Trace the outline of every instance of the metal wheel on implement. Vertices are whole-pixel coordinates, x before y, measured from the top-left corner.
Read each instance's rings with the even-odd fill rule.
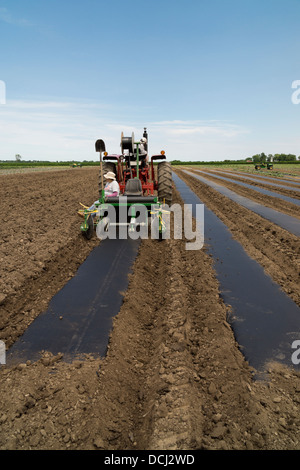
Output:
[[[87,224],[87,229],[82,232],[85,238],[89,240],[92,238],[94,231],[94,224],[93,217],[90,215],[87,219],[85,223]]]

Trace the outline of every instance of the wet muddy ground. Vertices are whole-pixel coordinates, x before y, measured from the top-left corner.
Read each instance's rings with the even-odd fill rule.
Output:
[[[103,359],[90,354],[67,363],[61,353],[53,355],[46,351],[37,362],[29,361],[0,367],[0,449],[92,449],[119,450],[282,449],[300,449],[300,376],[296,369],[273,362],[269,364],[267,380],[254,381],[254,372],[243,356],[227,318],[229,307],[223,302],[212,259],[206,249],[186,251],[185,239],[161,241],[142,240],[121,308],[114,320],[107,353]],[[100,241],[96,238],[88,242],[79,233],[80,220],[76,213],[80,203],[91,204],[97,193],[98,172],[96,168],[82,168],[55,172],[0,176],[1,218],[0,338],[8,348],[16,342],[39,314],[45,311],[52,297],[75,275],[78,268]],[[299,239],[226,198],[204,184],[176,169],[178,174],[220,218],[253,259],[257,260],[295,303],[299,306]],[[174,202],[183,203],[180,194],[174,189]]]

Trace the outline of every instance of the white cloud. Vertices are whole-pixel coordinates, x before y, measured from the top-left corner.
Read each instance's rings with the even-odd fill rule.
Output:
[[[164,121],[156,123],[154,125],[166,130],[164,131],[169,134],[174,135],[190,135],[197,134],[205,136],[206,135],[218,135],[226,137],[234,137],[241,134],[249,133],[250,131],[247,129],[237,125],[231,124],[225,121],[212,120],[208,121],[181,121],[175,120],[173,121]]]
[[[19,153],[24,159],[61,160],[85,159],[90,160],[97,159],[94,149],[94,144],[97,139],[105,137],[107,130],[109,135],[113,136],[113,132],[109,128],[101,116],[108,113],[108,107],[102,104],[49,101],[7,101],[6,105],[0,107],[0,159],[13,159],[15,154]]]
[[[130,121],[127,117],[123,122],[116,120],[115,115],[126,114],[126,110],[112,108],[105,104],[89,102],[53,101],[42,101],[8,100],[6,105],[0,107],[0,159],[14,159],[15,154],[20,154],[24,159],[57,160],[97,160],[98,156],[95,152],[94,147],[95,141],[100,138],[105,141],[107,150],[112,153],[119,153],[121,132],[126,136],[130,136],[134,133],[135,140],[140,140],[145,125],[149,133],[149,154],[155,154],[165,149],[168,160],[178,159],[185,160],[222,160],[226,158],[245,158],[241,138],[250,131],[242,127],[228,122],[215,120],[205,121],[189,120],[171,120],[167,121],[143,122]]]
[[[30,21],[24,18],[17,18],[13,16],[12,15],[6,8],[2,7],[0,9],[0,21],[4,22],[8,24],[20,26],[33,26],[33,23]]]
[[[153,139],[156,143],[164,146],[167,154],[170,155],[170,160],[176,159],[193,161],[197,160],[206,161],[212,160],[237,159],[244,158],[245,148],[242,141],[246,135],[251,133],[250,130],[243,127],[226,121],[214,120],[203,121],[197,120],[184,121],[182,120],[156,122],[151,124]]]

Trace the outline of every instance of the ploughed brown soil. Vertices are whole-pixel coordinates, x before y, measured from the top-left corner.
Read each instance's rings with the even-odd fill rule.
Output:
[[[281,228],[224,196],[200,181],[188,175],[180,170],[176,170],[177,174],[189,185],[207,207],[212,210],[227,226],[232,231],[233,235],[243,246],[250,256],[261,264],[265,270],[298,305],[300,305],[299,272],[300,241],[298,237]],[[207,174],[200,173],[207,179],[227,187],[237,193],[252,199],[261,204],[265,201],[268,206],[283,213],[283,205],[293,206],[292,214],[286,211],[290,215],[299,217],[299,207],[273,197],[271,204],[267,196],[260,198],[261,194],[257,193],[253,194],[251,190],[244,191],[240,186],[211,177]],[[197,171],[193,173],[200,175]]]
[[[263,185],[265,182],[277,184],[281,184],[285,186],[289,186],[291,189],[295,188],[299,188],[300,176],[300,169],[296,171],[298,175],[292,176],[287,173],[287,176],[283,173],[279,176],[275,173],[266,172],[250,171],[236,171],[228,169],[212,168],[207,168],[206,166],[206,170],[211,171],[215,171],[229,177],[234,176],[240,178],[246,177],[244,182],[252,181],[256,185],[263,187],[269,188],[273,185],[267,184],[268,185]],[[281,190],[277,186],[273,186],[271,190]],[[258,183],[252,180],[255,179],[261,181],[261,183]],[[198,168],[202,170],[202,167]],[[251,181],[248,177],[248,175],[251,179]]]
[[[300,213],[299,206],[297,205],[274,196],[265,195],[255,190],[256,186],[276,193],[288,196],[298,200],[300,200],[300,193],[296,191],[293,191],[293,188],[287,189],[280,188],[270,185],[266,185],[262,183],[253,182],[252,180],[246,180],[246,179],[220,172],[202,171],[192,170],[194,173],[204,177],[209,180],[226,187],[239,194],[266,206],[277,210],[296,218],[300,219]],[[223,176],[237,181],[234,183],[214,177],[214,173],[218,176]],[[244,182],[253,186],[253,190],[242,186],[237,183]]]
[[[272,449],[300,449],[300,376],[294,370],[270,363],[268,381],[253,381],[253,372],[242,356],[226,318],[227,309],[221,298],[211,259],[204,250],[186,251],[185,240],[169,240],[162,242],[147,240],[142,242],[121,310],[115,318],[107,355],[102,359],[91,356],[67,364],[61,355],[53,356],[46,351],[38,362],[0,367],[0,449],[98,449],[115,450]],[[45,310],[50,299],[74,273],[99,240],[86,241],[79,232],[80,220],[76,213],[79,201],[87,205],[96,199],[98,170],[82,168],[56,172],[0,176],[1,227],[0,259],[1,263],[0,338],[10,347],[39,313]],[[286,275],[290,296],[299,301],[296,282],[292,280],[295,270],[297,242],[295,238],[226,201],[203,186],[192,181],[195,192],[218,210],[220,216],[225,217],[235,236],[279,279]],[[276,257],[264,251],[263,240],[276,247]],[[179,194],[174,190],[174,202],[181,202]],[[235,215],[235,226],[230,214],[232,210]],[[249,228],[246,233],[243,228],[245,222]]]
[[[252,166],[252,168],[246,167],[242,168],[221,168],[222,173],[228,173],[243,174],[255,177],[259,175],[259,179],[274,180],[272,181],[280,183],[280,179],[290,180],[291,184],[296,182],[300,183],[300,170],[298,166],[296,168],[294,165],[292,169],[286,168],[282,168],[275,165],[273,170],[262,169],[260,170],[255,170]],[[208,169],[214,169],[210,168],[206,167]]]

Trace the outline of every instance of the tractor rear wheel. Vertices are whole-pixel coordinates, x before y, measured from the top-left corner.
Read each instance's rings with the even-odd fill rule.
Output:
[[[171,165],[168,161],[163,161],[158,164],[157,174],[158,180],[158,198],[160,202],[164,202],[170,206],[172,202],[172,189],[173,185],[172,178],[172,170]]]
[[[112,172],[116,174],[116,166],[114,163],[110,162],[102,162],[102,172],[101,171],[101,167],[100,165],[99,176],[99,195],[101,198],[102,194],[102,175],[103,173],[103,186],[104,184],[103,190],[105,186],[105,180],[104,175],[109,172]]]

